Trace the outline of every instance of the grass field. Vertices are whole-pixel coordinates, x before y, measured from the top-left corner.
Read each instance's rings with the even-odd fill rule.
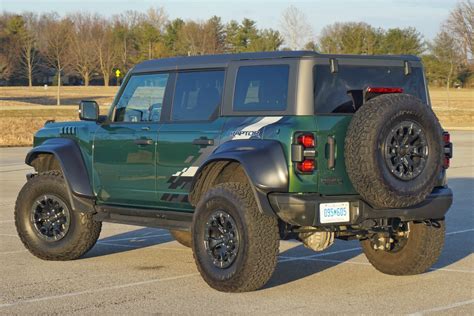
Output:
[[[43,126],[45,121],[51,119],[62,121],[77,120],[77,106],[80,100],[89,99],[95,100],[99,103],[102,113],[106,113],[118,88],[116,87],[97,87],[63,87],[61,94],[62,99],[61,106],[56,106],[56,87],[50,87],[46,89],[42,87],[0,87],[0,147],[11,146],[31,146],[34,132]],[[474,130],[474,89],[451,89],[449,93],[449,104],[446,89],[431,88],[430,92],[433,108],[445,129],[452,130],[466,129]]]

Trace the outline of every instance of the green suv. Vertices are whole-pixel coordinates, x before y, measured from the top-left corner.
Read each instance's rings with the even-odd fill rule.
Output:
[[[413,56],[371,56],[323,55],[312,52],[296,51],[169,58],[142,62],[128,73],[107,116],[101,116],[95,101],[82,101],[79,110],[80,122],[48,122],[35,135],[33,149],[27,154],[26,163],[35,169],[18,196],[15,212],[16,227],[23,243],[37,257],[49,260],[74,260],[90,250],[99,237],[102,221],[167,228],[179,242],[192,248],[197,267],[205,281],[216,290],[231,292],[253,291],[265,285],[276,268],[280,239],[297,239],[310,249],[321,251],[331,246],[335,239],[360,240],[364,253],[375,268],[387,274],[402,275],[423,273],[435,263],[443,248],[445,233],[444,217],[452,202],[452,191],[448,188],[445,175],[453,152],[449,134],[443,131],[430,106],[430,100],[420,59]]]

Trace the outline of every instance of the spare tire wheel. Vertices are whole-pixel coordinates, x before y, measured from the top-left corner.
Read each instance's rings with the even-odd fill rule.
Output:
[[[403,208],[415,205],[425,200],[433,189],[442,167],[443,155],[442,130],[437,118],[430,107],[414,96],[403,94],[385,94],[369,100],[355,113],[348,129],[345,141],[345,161],[348,175],[354,187],[367,203],[376,208]]]

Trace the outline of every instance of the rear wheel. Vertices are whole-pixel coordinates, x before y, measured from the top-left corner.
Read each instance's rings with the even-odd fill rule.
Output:
[[[200,272],[205,281],[212,287],[220,291],[231,292],[239,292],[252,291],[260,288],[269,280],[276,266],[279,247],[279,232],[276,218],[260,214],[251,188],[248,184],[236,183],[222,183],[209,190],[197,205],[192,225],[193,240],[192,244],[195,261]]]
[[[419,274],[427,271],[438,259],[443,249],[445,237],[445,224],[444,219],[427,223],[421,223],[410,222],[401,224],[401,228],[399,232],[389,237],[385,237],[380,234],[376,234],[371,238],[361,241],[361,245],[366,256],[370,263],[378,270],[384,273],[394,275],[408,275]]]
[[[92,215],[73,211],[69,203],[68,195],[65,182],[62,175],[59,171],[50,171],[39,174],[28,181],[19,193],[15,207],[15,222],[18,234],[25,247],[34,255],[44,260],[72,260],[80,257],[93,247],[99,237],[101,229],[101,223],[93,220]]]

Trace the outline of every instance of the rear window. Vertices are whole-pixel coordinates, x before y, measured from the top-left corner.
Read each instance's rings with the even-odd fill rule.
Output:
[[[266,65],[262,66],[241,66],[238,71],[236,81],[233,106],[234,110],[238,112],[265,111],[283,111],[287,109],[288,90],[289,65]]]
[[[367,66],[352,66],[346,65],[338,67],[338,72],[331,74],[329,65],[316,65],[313,70],[315,98],[314,104],[315,108],[315,113],[354,113],[357,105],[360,101],[358,99],[364,89],[369,86],[378,87],[402,87],[405,93],[415,96],[427,104],[423,75],[421,67],[413,67],[411,74],[405,76],[403,67]]]

